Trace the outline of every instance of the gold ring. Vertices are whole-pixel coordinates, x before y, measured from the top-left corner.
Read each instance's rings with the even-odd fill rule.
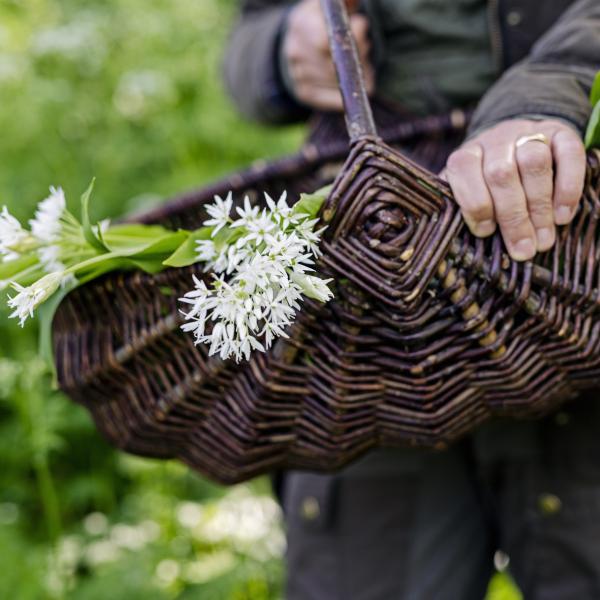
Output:
[[[518,148],[530,142],[541,142],[549,146],[550,142],[547,136],[542,133],[534,133],[536,134],[527,135],[519,137],[516,142],[516,147]]]

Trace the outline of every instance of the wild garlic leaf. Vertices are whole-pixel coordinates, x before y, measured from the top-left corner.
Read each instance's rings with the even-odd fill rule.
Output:
[[[107,249],[100,239],[99,239],[90,222],[89,215],[89,202],[94,187],[95,179],[92,179],[91,183],[81,197],[81,213],[83,234],[87,242],[95,249],[101,252],[106,252]]]
[[[207,240],[211,238],[212,227],[203,227],[191,233],[188,237],[167,259],[163,261],[163,266],[176,267],[185,267],[194,264],[198,261],[198,252],[196,247],[199,240]]]
[[[186,240],[189,233],[183,230],[174,231],[158,226],[123,225],[110,228],[103,236],[104,242],[109,251],[124,257],[138,257],[161,253],[164,255],[174,251]]]
[[[592,108],[592,112],[586,129],[584,141],[586,149],[596,148],[600,147],[600,70],[596,75],[590,94],[590,101]]]
[[[330,185],[320,189],[313,193],[307,194],[301,194],[299,201],[293,205],[292,210],[295,215],[299,215],[301,214],[306,215],[310,219],[316,218],[331,190],[332,186]]]
[[[590,96],[590,101],[593,107],[600,101],[600,70],[596,75],[594,82],[591,89]]]
[[[59,305],[66,295],[75,288],[79,283],[73,279],[70,283],[60,288],[45,302],[38,308],[39,326],[39,332],[38,345],[40,357],[45,361],[51,371],[53,388],[57,389],[57,380],[52,339],[52,326],[54,317]]]
[[[595,104],[595,105],[592,111],[585,135],[585,145],[586,149],[596,148],[600,148],[600,101]]]

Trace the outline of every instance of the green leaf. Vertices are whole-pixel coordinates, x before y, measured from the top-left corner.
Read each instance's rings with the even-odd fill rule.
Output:
[[[19,257],[14,260],[6,262],[0,262],[0,280],[11,280],[17,278],[18,274],[26,271],[38,264],[38,259],[32,252]]]
[[[184,230],[172,231],[159,226],[148,226],[143,230],[140,225],[111,227],[104,235],[104,242],[109,252],[125,257],[141,257],[149,255],[164,254],[163,259],[171,254],[184,242],[190,234]]]
[[[213,239],[217,250],[220,250],[226,246],[230,245],[236,242],[239,238],[243,237],[246,233],[246,229],[242,227],[237,227],[233,228],[229,226],[226,226],[219,230],[216,235]]]
[[[81,197],[81,213],[83,234],[86,240],[92,247],[101,252],[105,252],[108,250],[95,233],[90,222],[89,215],[89,201],[94,187],[95,179],[92,179],[91,183]]]
[[[132,266],[150,274],[155,274],[165,270],[165,265],[163,264],[164,254],[160,255],[127,259]]]
[[[593,110],[585,133],[585,144],[587,150],[595,147],[600,147],[600,102],[597,102]]]
[[[57,388],[57,381],[56,368],[54,359],[52,339],[52,325],[54,317],[60,303],[69,292],[79,285],[78,281],[73,282],[61,288],[57,291],[45,302],[38,308],[39,325],[39,353],[42,358],[47,364],[52,376],[53,387]]]
[[[596,75],[591,89],[590,96],[590,100],[592,107],[595,107],[600,100],[600,70]]]
[[[159,225],[148,225],[133,223],[129,224],[120,224],[112,225],[104,235],[114,239],[125,238],[141,241],[149,239],[154,239],[164,234],[173,232],[173,230]]]
[[[79,281],[89,281],[89,274],[99,272],[103,273],[120,268],[121,265],[127,264],[125,259],[116,253],[104,253],[85,260],[70,267],[68,271],[76,276]]]
[[[302,214],[306,214],[311,219],[315,219],[328,196],[331,190],[332,186],[330,185],[322,188],[311,194],[301,194],[300,199],[293,207],[293,213],[297,215]]]
[[[210,227],[203,227],[191,233],[188,237],[163,263],[165,266],[174,267],[184,267],[197,263],[198,259],[196,248],[197,241],[200,240],[210,239],[212,230]]]

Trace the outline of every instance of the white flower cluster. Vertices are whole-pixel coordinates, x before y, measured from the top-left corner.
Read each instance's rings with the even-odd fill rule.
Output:
[[[29,221],[31,232],[35,238],[47,243],[51,243],[57,241],[61,230],[61,218],[66,208],[66,203],[63,189],[50,186],[50,195],[38,204],[34,218]]]
[[[19,250],[28,238],[29,236],[28,232],[23,229],[19,221],[9,213],[5,205],[0,214],[0,262],[4,261],[6,262],[14,260],[19,257]]]
[[[18,294],[8,299],[8,306],[14,310],[9,317],[18,318],[22,327],[28,317],[33,315],[34,309],[50,297],[59,285],[64,285],[73,278],[64,274],[66,267],[61,260],[61,240],[66,204],[63,189],[50,187],[50,195],[38,204],[34,218],[29,221],[30,231],[26,230],[16,218],[10,214],[5,205],[0,214],[0,263],[13,261],[30,252],[36,252],[41,266],[46,275],[27,287],[14,283],[10,283]],[[9,281],[0,281],[0,290],[7,286]]]
[[[211,239],[199,241],[197,245],[198,259],[214,272],[214,282],[210,288],[201,280],[194,277],[195,288],[179,300],[191,306],[182,329],[195,335],[195,344],[210,344],[209,355],[218,354],[223,359],[234,357],[236,361],[248,359],[252,350],[266,351],[277,336],[287,337],[284,328],[292,323],[304,295],[326,303],[332,296],[327,284],[330,280],[324,280],[308,273],[313,270],[314,257],[319,255],[318,243],[323,229],[314,231],[318,220],[297,212],[287,204],[285,192],[276,203],[269,195],[265,194],[267,208],[252,206],[246,196],[243,208],[236,208],[237,220],[231,217],[233,201],[231,192],[225,200],[217,196],[213,205],[206,207],[210,218],[203,225],[213,227]],[[212,328],[207,327],[208,322],[213,322]]]

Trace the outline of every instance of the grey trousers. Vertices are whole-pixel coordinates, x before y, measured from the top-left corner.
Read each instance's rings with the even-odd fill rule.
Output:
[[[527,600],[600,600],[600,398],[589,397],[572,403],[556,414],[538,421],[497,421],[488,423],[471,436],[443,452],[395,449],[374,451],[335,476],[288,471],[283,478],[282,497],[288,537],[287,566],[287,600],[482,600],[493,569],[493,555],[500,548],[510,556],[510,571]]]

